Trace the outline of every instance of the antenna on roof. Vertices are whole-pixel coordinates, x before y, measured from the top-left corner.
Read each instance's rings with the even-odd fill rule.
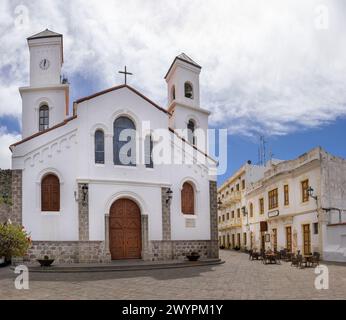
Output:
[[[266,143],[267,143],[263,135],[260,135],[259,147],[258,151],[258,155],[259,159],[258,158],[258,163],[260,166],[264,166],[266,163]]]

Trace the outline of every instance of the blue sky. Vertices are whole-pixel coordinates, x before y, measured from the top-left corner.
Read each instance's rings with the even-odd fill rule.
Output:
[[[328,125],[324,125],[319,128],[310,129],[283,136],[266,137],[268,154],[271,148],[274,158],[285,160],[293,159],[314,148],[320,146],[333,155],[341,157],[346,159],[346,118],[340,118]],[[221,184],[234,172],[247,161],[251,160],[255,165],[258,161],[258,155],[259,139],[250,139],[246,137],[237,135],[230,135],[228,138],[228,166],[227,173],[218,177],[218,183]]]
[[[265,0],[219,0],[216,7],[212,1],[184,0],[161,1],[155,0],[142,1],[136,0],[102,0],[102,7],[97,0],[0,0],[0,168],[10,167],[9,145],[20,139],[21,102],[18,87],[28,85],[29,73],[29,55],[26,38],[47,28],[64,35],[64,61],[63,72],[71,82],[71,101],[109,87],[122,83],[124,79],[116,72],[126,66],[136,75],[131,77],[130,84],[163,107],[167,106],[166,84],[163,78],[175,56],[184,51],[203,67],[200,80],[201,88],[201,106],[211,111],[210,123],[212,127],[227,128],[229,133],[229,158],[228,173],[232,172],[249,159],[256,162],[258,150],[258,135],[264,135],[276,158],[291,159],[318,145],[337,155],[345,157],[346,79],[346,3],[342,0]]]

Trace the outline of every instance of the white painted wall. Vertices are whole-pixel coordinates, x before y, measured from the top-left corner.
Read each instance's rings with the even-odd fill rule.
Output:
[[[38,132],[39,132],[39,108],[43,105],[47,105],[49,108],[49,126],[50,128],[64,121],[66,114],[66,96],[68,95],[69,85],[58,85],[56,86],[35,88],[31,87],[23,88],[20,89],[22,100],[22,138],[24,139]]]
[[[29,40],[28,42],[30,54],[30,87],[43,87],[49,85],[55,85],[60,84],[60,78],[63,58],[62,55],[62,37],[55,37],[51,38],[46,38]],[[40,62],[44,59],[48,59],[49,63],[49,68],[45,70],[40,67]]]
[[[78,145],[76,123],[71,123],[63,127],[59,128],[18,146],[13,153],[12,164],[12,169],[23,169],[23,224],[31,235],[33,240],[78,240],[78,215],[77,204],[74,198],[74,191],[77,190],[76,181],[76,175],[78,171],[78,164],[74,160],[77,156]],[[43,176],[50,172],[56,174],[59,178],[61,185],[60,189],[61,203],[61,209],[59,213],[45,213],[41,211],[41,181]]]
[[[171,96],[171,91],[173,86],[175,86],[176,96],[176,102],[182,104],[189,105],[196,108],[200,107],[200,92],[199,81],[200,69],[182,61],[178,59],[175,61],[174,65],[169,74],[167,78],[168,99],[169,105],[172,101]],[[187,98],[185,96],[185,82],[190,82],[193,87],[193,99]]]
[[[208,126],[208,121],[209,113],[199,108],[194,109],[186,106],[177,104],[174,109],[174,113],[170,120],[170,127],[177,129],[187,129],[188,122],[191,120],[194,120],[197,129],[199,128],[207,132]]]

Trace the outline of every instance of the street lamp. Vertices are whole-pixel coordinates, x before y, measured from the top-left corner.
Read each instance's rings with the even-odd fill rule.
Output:
[[[318,198],[317,195],[314,195],[314,189],[310,186],[307,190],[309,197],[310,197],[316,200],[316,202]]]
[[[242,207],[243,216],[245,217],[246,215],[247,219],[247,221],[246,228],[247,226],[247,231],[250,231],[249,218],[247,209],[244,205],[244,207]]]
[[[169,188],[166,193],[167,195],[166,204],[168,205],[170,204],[173,197],[173,191]]]
[[[80,189],[82,189],[83,201],[83,205],[86,205],[86,200],[88,192],[89,189],[87,184],[83,184],[82,188]]]

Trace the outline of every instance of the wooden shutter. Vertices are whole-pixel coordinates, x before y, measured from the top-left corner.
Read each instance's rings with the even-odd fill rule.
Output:
[[[193,186],[189,183],[184,183],[183,188],[181,192],[182,209],[182,213],[185,214],[195,215],[195,210],[194,206],[195,198]]]
[[[54,175],[50,174],[43,178],[41,185],[41,210],[45,212],[56,212],[60,211],[60,182],[58,178]]]

